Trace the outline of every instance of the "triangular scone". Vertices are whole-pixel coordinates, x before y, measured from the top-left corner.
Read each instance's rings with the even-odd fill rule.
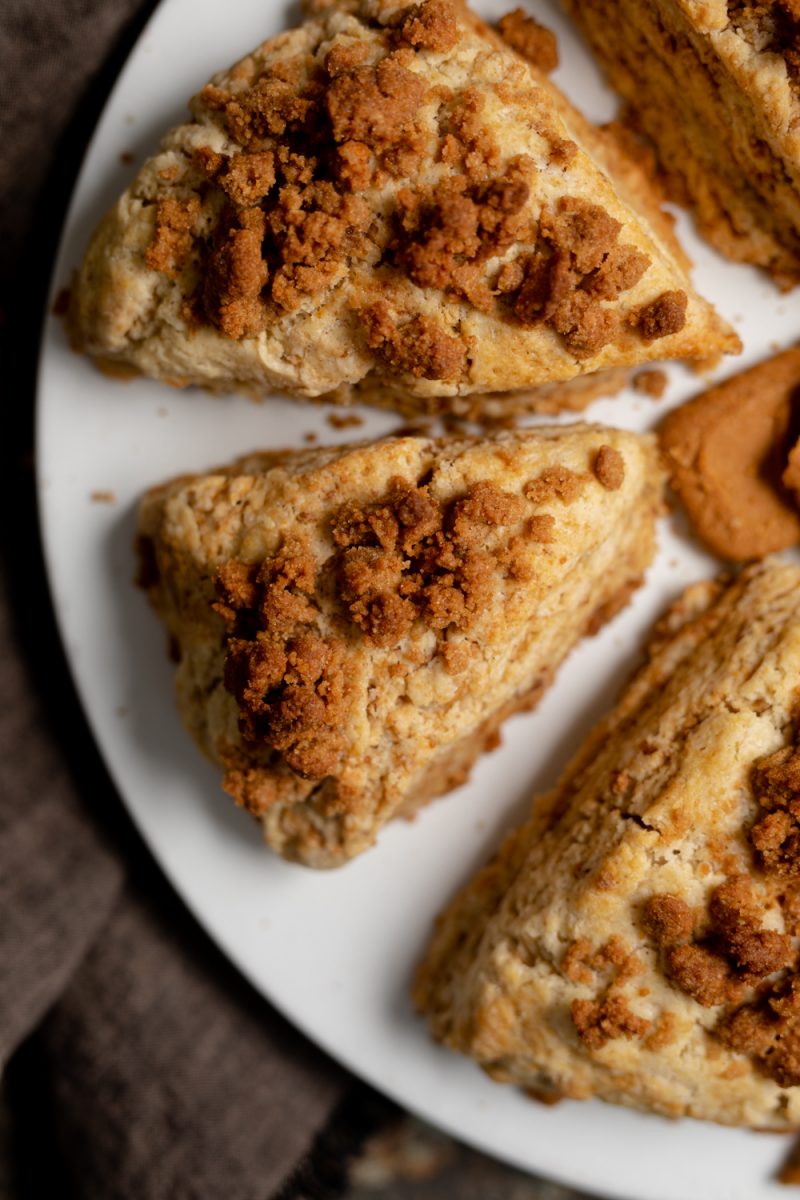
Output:
[[[737,336],[694,291],[668,236],[627,204],[599,158],[588,126],[558,95],[549,83],[471,14],[444,0],[399,9],[364,0],[351,12],[335,6],[265,44],[201,91],[191,104],[194,120],[170,133],[96,232],[73,290],[72,321],[78,343],[99,359],[120,363],[169,382],[314,397],[369,380],[368,400],[394,406],[390,385],[426,408],[449,409],[445,398],[554,384],[583,374],[665,358],[707,358],[740,347]],[[619,187],[632,200],[628,178]]]
[[[646,664],[607,718],[591,733],[554,791],[536,803],[530,823],[509,837],[499,853],[444,913],[417,980],[416,998],[439,1039],[474,1058],[492,1075],[546,1096],[595,1097],[672,1116],[687,1115],[733,1125],[782,1128],[800,1125],[800,777],[800,568],[768,562],[748,569],[729,585],[703,584],[689,590],[657,629]]]
[[[496,743],[498,726],[509,713],[534,706],[574,643],[617,610],[640,580],[654,550],[654,519],[661,502],[662,473],[653,439],[599,427],[573,426],[469,439],[389,438],[370,444],[251,456],[213,474],[178,480],[146,495],[139,520],[146,583],[179,657],[177,688],[183,719],[205,752],[225,769],[224,788],[262,822],[266,840],[279,854],[319,867],[335,866],[370,846],[382,825],[394,815],[409,815],[433,797],[463,782],[475,757]]]

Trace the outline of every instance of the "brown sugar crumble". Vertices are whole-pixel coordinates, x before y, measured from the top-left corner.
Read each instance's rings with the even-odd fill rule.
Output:
[[[665,292],[649,304],[640,309],[635,319],[636,326],[643,339],[648,342],[678,333],[685,326],[688,297],[683,290],[674,290]]]
[[[631,246],[617,244],[621,225],[599,206],[578,198],[562,197],[554,213],[543,214],[539,231],[542,246],[522,264],[523,278],[520,286],[510,297],[515,317],[524,325],[547,323],[563,337],[568,348],[578,359],[592,357],[618,334],[618,318],[601,302],[615,299],[638,283],[650,265],[648,256]],[[657,322],[651,321],[643,327],[654,331]],[[659,332],[648,332],[647,337],[664,336]]]
[[[642,912],[642,920],[645,930],[659,948],[663,948],[688,942],[692,935],[694,924],[694,914],[689,905],[679,897],[669,894],[655,894],[644,904]]]
[[[665,894],[652,896],[642,908],[642,925],[663,956],[664,971],[674,984],[704,1006],[723,1008],[711,1033],[726,1047],[750,1058],[758,1070],[784,1087],[800,1085],[800,977],[795,939],[800,931],[800,895],[792,880],[799,874],[800,754],[797,739],[781,749],[754,762],[751,773],[751,786],[759,811],[748,833],[760,880],[767,886],[767,900],[756,888],[750,874],[733,874],[711,892],[703,915],[698,920],[681,898]],[[783,931],[765,927],[766,904],[776,904],[782,915]]]
[[[752,776],[753,791],[760,811],[750,831],[750,839],[758,861],[764,870],[783,876],[800,875],[800,744],[796,742],[762,759],[754,765]]]
[[[217,570],[215,610],[225,625],[225,687],[238,703],[240,736],[247,747],[276,755],[296,776],[312,781],[336,774],[340,766],[347,687],[346,657],[349,639],[364,637],[377,647],[393,648],[409,634],[417,621],[435,633],[444,669],[455,675],[465,668],[473,650],[456,635],[470,630],[495,596],[499,579],[525,579],[527,546],[538,539],[526,536],[526,500],[487,481],[473,484],[462,494],[444,502],[433,497],[428,485],[396,477],[384,496],[368,503],[346,503],[331,513],[329,529],[335,551],[321,562],[298,540],[285,543],[277,553],[257,564],[231,560]],[[227,757],[230,770],[227,786],[246,806],[266,804],[263,794],[252,800],[234,751]],[[323,613],[318,596],[335,596],[335,617]],[[547,541],[550,522],[539,540]]]
[[[573,1000],[570,1009],[572,1020],[579,1038],[588,1049],[593,1050],[602,1049],[609,1041],[620,1037],[631,1038],[643,1038],[650,1030],[650,1022],[634,1013],[623,996],[612,993],[599,1000],[579,999]]]
[[[607,490],[617,491],[623,485],[625,476],[625,465],[623,457],[618,450],[608,445],[602,445],[598,450],[595,457],[593,469],[596,477],[602,486]]]
[[[247,210],[232,219],[236,224],[220,226],[215,247],[208,260],[203,296],[205,310],[222,333],[233,339],[255,335],[266,326],[266,308],[260,295],[267,281],[268,271],[261,250],[266,227],[264,215],[257,209]]]
[[[395,370],[410,373],[417,377],[449,380],[457,378],[466,366],[467,344],[463,338],[450,336],[435,319],[424,315],[415,316],[400,325],[385,300],[379,300],[361,310],[359,316],[369,348],[375,351]]]
[[[233,560],[219,569],[216,581],[218,599],[215,608],[228,627],[224,686],[236,698],[239,708],[239,728],[244,743],[264,744],[277,752],[291,769],[305,779],[320,779],[336,771],[340,757],[345,679],[343,670],[344,646],[339,639],[320,636],[317,627],[318,610],[314,599],[316,560],[298,544],[290,544],[272,558],[253,566]]]
[[[525,497],[537,504],[548,503],[557,499],[567,506],[580,497],[586,481],[586,476],[579,475],[564,466],[547,467],[536,479],[528,482],[523,489]]]
[[[525,211],[530,192],[527,180],[530,168],[528,161],[521,158],[508,162],[503,175],[470,186],[466,177],[461,175],[446,178],[428,195],[418,196],[405,189],[399,193],[400,213],[400,232],[393,245],[397,260],[412,281],[420,287],[433,287],[467,300],[482,311],[491,311],[495,295],[484,277],[483,264],[490,258],[503,253],[515,243],[532,235],[531,222]]]
[[[501,17],[498,23],[498,31],[504,41],[539,69],[547,74],[553,72],[559,65],[558,45],[556,35],[529,15],[520,7]]]
[[[157,201],[155,226],[152,240],[145,253],[145,261],[149,268],[163,273],[171,278],[175,278],[191,252],[193,243],[193,232],[200,210],[200,202],[196,196],[189,195],[182,199],[170,196],[161,198]]]
[[[747,876],[739,875],[728,879],[711,893],[707,909],[708,929],[704,937],[693,939],[694,915],[678,897],[658,894],[649,900],[643,909],[643,922],[648,933],[665,953],[665,968],[672,981],[705,1008],[742,1000],[747,988],[789,966],[793,958],[791,939],[785,934],[762,928],[762,913]]]
[[[418,49],[430,50],[436,52],[446,52],[453,48],[459,39],[454,7],[448,0],[423,0],[422,4],[415,4],[402,12],[402,18],[398,28],[398,35],[404,41]]]
[[[339,551],[330,564],[338,582],[339,595],[352,622],[379,647],[396,646],[419,618],[442,638],[448,629],[467,631],[487,604],[496,575],[514,572],[513,552],[504,539],[494,551],[486,549],[489,530],[518,525],[524,514],[525,502],[487,482],[473,485],[464,497],[445,504],[433,501],[426,486],[416,486],[396,478],[388,495],[382,500],[366,506],[345,505],[332,521],[332,534]]]
[[[606,983],[621,984],[641,973],[643,966],[641,961],[618,935],[613,935],[596,950],[587,938],[578,938],[568,947],[560,968],[567,979],[577,983],[594,984],[599,976],[605,977]]]

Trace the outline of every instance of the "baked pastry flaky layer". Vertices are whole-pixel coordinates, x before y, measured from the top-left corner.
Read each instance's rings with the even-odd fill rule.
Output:
[[[331,7],[267,42],[200,92],[191,102],[192,120],[173,130],[98,228],[77,278],[70,315],[76,339],[94,358],[174,383],[315,397],[364,383],[363,399],[403,410],[464,411],[459,397],[551,385],[591,373],[667,358],[707,358],[739,347],[738,337],[692,289],[681,254],[637,167],[575,112],[550,82],[469,12],[444,0],[404,8],[367,0]]]
[[[204,752],[225,770],[224,787],[262,823],[265,840],[281,855],[317,867],[336,866],[370,846],[383,824],[463,782],[475,757],[497,743],[497,729],[507,714],[534,706],[572,646],[622,606],[652,557],[663,475],[652,438],[580,424],[475,439],[402,437],[362,445],[254,455],[210,474],[179,479],[145,495],[140,516],[143,579],[178,656],[177,691],[182,718]]]
[[[563,6],[579,25],[627,105],[628,119],[655,144],[672,197],[692,206],[701,231],[723,255],[766,267],[783,287],[800,282],[800,9],[794,0],[566,0]]]
[[[673,1116],[688,1115],[734,1125],[783,1128],[800,1124],[800,978],[797,974],[800,864],[800,750],[796,735],[800,692],[800,568],[767,562],[745,570],[734,583],[697,585],[667,614],[650,643],[647,662],[608,717],[592,732],[552,793],[537,801],[528,824],[511,834],[495,858],[461,893],[441,918],[419,975],[415,996],[439,1040],[475,1058],[490,1074],[544,1096],[593,1097]]]

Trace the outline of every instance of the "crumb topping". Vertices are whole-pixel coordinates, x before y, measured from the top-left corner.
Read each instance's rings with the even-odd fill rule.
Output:
[[[439,147],[439,157],[441,161],[465,174],[471,183],[482,183],[502,169],[503,161],[498,144],[483,117],[486,96],[476,87],[468,87],[448,100],[436,116],[442,140]]]
[[[652,895],[643,907],[642,920],[646,932],[660,949],[688,942],[692,935],[694,924],[694,914],[689,905],[679,897],[667,893]]]
[[[498,23],[498,32],[507,43],[536,67],[546,73],[554,71],[559,65],[558,43],[555,34],[526,13],[523,9],[517,8],[502,17]]]
[[[451,380],[458,378],[465,369],[468,349],[465,337],[449,335],[438,321],[426,315],[417,315],[400,322],[385,300],[381,299],[362,309],[359,316],[368,347],[377,352],[384,361],[395,370],[410,373],[420,378]]]
[[[213,248],[208,258],[203,290],[203,302],[205,310],[222,333],[231,338],[236,339],[257,334],[266,326],[267,308],[260,295],[268,280],[268,270],[262,255],[262,245],[267,221],[261,209],[253,208],[231,214],[230,222],[221,222]]]
[[[660,955],[663,970],[672,983],[704,1007],[721,1007],[721,1012],[711,1032],[728,1048],[750,1058],[758,1070],[783,1087],[800,1085],[800,978],[796,940],[800,933],[800,888],[797,881],[800,844],[800,740],[796,737],[787,746],[754,762],[750,779],[758,814],[748,833],[759,874],[754,878],[744,873],[731,875],[710,893],[704,912],[694,913],[682,898],[665,893],[651,896],[642,907],[642,927]],[[764,926],[768,908],[779,910],[783,931]]]
[[[568,506],[582,495],[587,476],[578,474],[563,465],[556,465],[544,469],[537,478],[528,482],[523,489],[525,497],[538,505],[558,500]]]
[[[624,459],[619,451],[608,445],[602,445],[598,450],[595,458],[593,467],[596,478],[605,489],[615,491],[622,486],[625,476],[625,466]]]
[[[423,0],[422,4],[416,4],[402,11],[401,19],[398,29],[399,38],[417,49],[423,49],[438,52],[447,52],[455,46],[458,40],[458,31],[454,7],[448,0]]]
[[[274,151],[246,152],[236,155],[223,155],[201,146],[195,153],[195,162],[204,175],[223,191],[233,204],[243,207],[254,205],[265,197],[276,181],[276,163]]]
[[[568,948],[563,959],[561,969],[564,975],[574,983],[595,984],[598,975],[604,977],[606,984],[621,984],[641,973],[643,966],[641,961],[619,935],[613,935],[596,950],[587,938],[577,938]]]
[[[228,627],[224,686],[238,701],[240,734],[245,745],[265,745],[276,751],[291,769],[305,779],[320,779],[337,771],[342,750],[341,726],[345,713],[345,647],[341,639],[320,636],[317,626],[318,610],[315,600],[316,561],[299,543],[287,543],[278,555],[254,566],[233,560],[219,568],[216,581],[218,599],[215,608]]]
[[[589,1050],[600,1050],[611,1040],[618,1038],[643,1038],[650,1030],[650,1022],[632,1011],[625,997],[616,993],[611,993],[600,1000],[578,999],[573,1000],[570,1008],[572,1020],[579,1038]]]
[[[191,253],[193,240],[192,233],[200,211],[200,203],[196,196],[190,195],[181,199],[170,196],[160,198],[156,205],[156,218],[152,239],[145,252],[145,261],[149,268],[160,272],[171,278],[175,278]]]
[[[800,978],[793,976],[759,999],[723,1017],[717,1027],[716,1033],[724,1045],[737,1052],[750,1056],[762,1072],[772,1078],[781,1087],[800,1086]]]
[[[237,701],[241,742],[252,751],[274,753],[296,776],[313,781],[338,773],[344,748],[343,730],[347,715],[347,653],[351,638],[363,637],[381,649],[398,646],[417,623],[435,632],[443,669],[454,675],[465,669],[472,652],[469,641],[458,636],[473,629],[497,594],[498,580],[526,580],[527,547],[552,539],[552,518],[537,527],[525,500],[487,481],[474,483],[461,495],[444,502],[435,498],[426,483],[393,478],[385,495],[368,503],[346,502],[331,514],[329,529],[335,552],[323,563],[299,540],[287,540],[276,554],[257,564],[230,560],[217,570],[215,610],[225,625],[225,688]],[[264,810],[264,791],[255,794],[232,754],[227,785],[243,803]],[[334,615],[321,607],[320,596],[334,597]]]
[[[672,290],[663,293],[649,304],[640,309],[635,319],[635,325],[643,339],[648,342],[680,332],[685,325],[688,300],[686,293],[681,290]]]
[[[424,147],[424,136],[416,124],[417,111],[426,92],[425,81],[405,66],[400,52],[394,52],[380,60],[376,66],[355,67],[335,76],[326,93],[325,105],[330,121],[334,140],[339,143],[354,141],[362,143],[374,152],[385,154],[385,165],[399,167],[401,172],[404,153],[417,162]]]
[[[473,626],[490,599],[497,574],[510,574],[509,544],[503,537],[493,550],[487,549],[492,529],[502,530],[519,524],[525,513],[524,501],[486,481],[472,485],[465,496],[444,504],[433,499],[426,485],[416,485],[397,478],[384,499],[365,506],[345,504],[331,523],[333,540],[340,549],[332,562],[340,597],[352,622],[377,646],[396,646],[419,618],[442,639],[448,630],[466,631]]]
[[[562,197],[555,212],[543,213],[539,229],[540,247],[521,264],[522,282],[509,296],[514,315],[524,325],[547,324],[563,337],[568,348],[578,359],[591,357],[616,336],[619,330],[618,317],[602,303],[615,300],[639,281],[650,265],[649,257],[632,246],[617,244],[621,225],[599,206],[575,197]]]
[[[664,955],[665,970],[672,981],[705,1008],[742,1000],[747,988],[789,966],[794,956],[790,937],[775,930],[762,928],[763,912],[747,875],[737,875],[729,878],[711,893],[706,913],[707,927],[701,936],[694,937],[694,914],[680,898],[666,894],[652,896],[643,907],[643,923],[646,931]]]
[[[757,860],[764,870],[783,876],[800,875],[800,744],[796,742],[757,762],[752,771],[753,791],[759,807],[759,814],[750,831],[750,838]]]
[[[518,241],[526,240],[532,235],[531,220],[525,210],[530,194],[528,179],[531,167],[529,159],[517,158],[507,163],[502,175],[471,185],[465,174],[445,178],[427,195],[417,196],[406,189],[399,194],[399,232],[393,247],[398,263],[414,283],[421,287],[439,288],[455,298],[464,298],[481,311],[492,311],[495,293],[485,280],[483,267],[488,259],[502,254]]]

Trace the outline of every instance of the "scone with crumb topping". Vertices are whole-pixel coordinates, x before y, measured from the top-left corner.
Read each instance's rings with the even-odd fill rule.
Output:
[[[538,800],[528,823],[509,837],[497,855],[443,914],[417,980],[416,999],[440,1041],[475,1058],[489,1074],[545,1097],[597,1098],[675,1117],[688,1116],[734,1125],[783,1129],[800,1125],[800,747],[800,568],[766,560],[730,582],[692,587],[662,621],[648,648],[649,659],[608,717],[591,733],[553,792]]]
[[[206,754],[224,769],[224,788],[260,821],[267,843],[280,854],[315,867],[334,867],[369,847],[390,817],[411,814],[427,801],[464,781],[476,756],[497,743],[497,729],[508,714],[534,706],[572,646],[622,606],[652,557],[663,479],[654,439],[600,427],[572,426],[469,439],[389,438],[370,444],[255,455],[209,474],[179,479],[146,494],[139,513],[143,582],[166,625],[178,660],[177,689],[182,718]]]
[[[411,7],[362,0],[323,8],[299,27],[271,39],[203,89],[191,102],[193,120],[173,130],[98,228],[77,278],[70,315],[76,341],[97,359],[179,385],[348,398],[359,384],[363,400],[408,411],[482,412],[469,398],[475,394],[518,392],[499,407],[504,411],[539,407],[530,390],[544,386],[543,407],[557,406],[552,387],[590,374],[575,403],[585,402],[606,374],[656,358],[705,359],[740,348],[737,336],[690,286],[685,260],[641,173],[616,144],[579,116],[540,69],[452,0],[427,0]],[[553,65],[520,15],[502,25],[508,39],[546,66]]]
[[[564,6],[579,25],[626,103],[628,120],[655,145],[670,193],[678,202],[691,204],[701,231],[723,255],[765,267],[784,288],[800,282],[800,2],[790,0],[563,0]]]

